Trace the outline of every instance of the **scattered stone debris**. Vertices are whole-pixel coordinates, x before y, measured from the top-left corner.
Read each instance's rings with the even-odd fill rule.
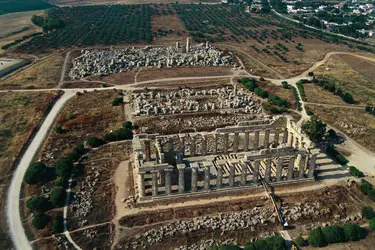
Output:
[[[136,48],[134,47],[122,49],[100,50],[84,50],[80,56],[72,60],[72,67],[70,71],[69,76],[74,79],[78,79],[88,76],[95,76],[112,74],[140,67],[156,66],[160,68],[162,67],[197,66],[203,67],[212,66],[235,66],[235,60],[232,54],[226,54],[212,46],[202,45],[191,46],[190,50],[186,53],[182,48],[170,47],[157,47],[147,46],[143,48]]]
[[[236,245],[238,244],[236,240],[234,239],[230,239],[223,241],[222,241],[215,239],[212,239],[208,240],[201,240],[199,244],[195,244],[187,246],[182,246],[174,249],[177,250],[203,250],[210,249],[214,246],[218,246],[226,244]]]

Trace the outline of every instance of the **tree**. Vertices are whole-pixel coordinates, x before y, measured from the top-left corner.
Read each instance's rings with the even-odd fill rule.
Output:
[[[375,218],[372,218],[370,222],[369,221],[369,225],[372,231],[375,231]]]
[[[282,81],[282,87],[285,89],[289,88],[288,87],[288,82],[286,81]]]
[[[347,241],[357,241],[366,237],[366,233],[365,230],[358,225],[356,224],[345,224],[343,228],[345,237]]]
[[[354,99],[350,93],[345,93],[342,97],[342,98],[345,102],[350,104],[354,104]]]
[[[337,135],[335,130],[331,129],[328,130],[328,135],[331,137],[336,137]]]
[[[352,175],[360,178],[363,177],[364,177],[363,171],[362,173],[360,170],[353,166],[349,166],[349,170]]]
[[[375,202],[375,189],[372,189],[369,193],[368,195],[371,200]]]
[[[272,237],[268,237],[262,240],[254,241],[256,242],[246,243],[244,249],[245,250],[285,250],[289,248],[287,247],[284,239],[280,236],[270,236]]]
[[[312,72],[308,72],[308,76],[310,77],[314,76],[314,73]]]
[[[71,162],[75,162],[78,161],[85,152],[84,145],[82,144],[77,144],[73,150],[66,155],[66,157],[67,159],[73,161]]]
[[[56,233],[60,233],[64,231],[64,220],[62,215],[60,215],[62,214],[55,216],[53,221],[52,228],[53,232]]]
[[[30,164],[24,176],[24,182],[28,184],[37,184],[37,183],[45,181],[47,179],[48,171],[47,167],[44,163],[40,162],[36,162],[31,164]]]
[[[119,106],[122,102],[123,104],[123,98],[121,97],[117,97],[113,99],[112,102],[112,106]]]
[[[333,226],[323,227],[322,230],[323,235],[327,243],[336,243],[345,242],[345,236],[343,230],[344,229],[338,226],[334,225]]]
[[[361,180],[360,191],[365,194],[367,195],[371,193],[370,192],[374,189],[373,188],[372,184],[371,184],[365,180]]]
[[[214,250],[242,250],[241,248],[235,245],[225,244],[223,245],[221,245]]]
[[[259,77],[259,81],[264,81],[266,80],[262,77]]]
[[[43,214],[37,214],[33,217],[32,222],[32,224],[35,228],[39,230],[45,228],[48,223],[49,222],[51,217],[49,215]]]
[[[327,245],[327,243],[321,230],[321,228],[317,228],[310,231],[308,238],[309,244],[314,247],[322,247]]]
[[[26,205],[29,209],[35,212],[42,213],[43,213],[51,209],[52,207],[50,201],[46,198],[42,196],[34,196],[27,200]]]
[[[131,121],[125,121],[122,125],[123,128],[126,128],[132,130],[133,129],[133,125]]]
[[[56,173],[56,175],[62,177],[66,177],[70,176],[71,172],[73,169],[73,163],[70,159],[64,158],[62,158],[55,162],[54,166]]]
[[[127,128],[121,128],[117,130],[116,130],[113,132],[117,140],[122,140],[133,139],[133,134],[132,130],[131,130]]]
[[[116,141],[117,139],[114,133],[112,132],[108,133],[106,133],[103,137],[104,140],[109,142]]]
[[[99,138],[95,137],[92,137],[88,139],[87,142],[89,145],[95,148],[101,146],[105,144],[105,141]]]
[[[307,246],[307,241],[301,236],[300,236],[293,240],[294,243],[299,247]]]
[[[51,192],[51,194],[50,198],[52,203],[55,207],[63,207],[65,204],[66,197],[66,193],[65,189],[59,187],[55,187]]]
[[[326,131],[326,124],[320,121],[316,116],[312,116],[310,120],[305,124],[302,127],[303,132],[305,132],[308,136],[311,141],[315,142],[323,137]]]
[[[361,212],[363,217],[365,217],[365,218],[370,220],[374,218],[375,216],[375,214],[373,208],[370,206],[366,206],[368,207],[363,207]]]

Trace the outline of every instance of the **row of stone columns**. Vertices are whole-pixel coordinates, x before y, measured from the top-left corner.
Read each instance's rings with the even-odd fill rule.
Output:
[[[276,165],[276,180],[277,182],[282,180],[282,172],[285,161],[289,160],[286,179],[289,181],[293,179],[293,174],[296,162],[297,162],[298,174],[298,179],[304,178],[306,170],[308,178],[313,177],[315,168],[317,155],[315,154],[310,156],[302,155],[287,157],[279,157],[275,162],[270,158],[252,161],[253,178],[252,182],[255,184],[259,184],[259,171],[261,164],[265,167],[264,178],[264,182],[268,184],[271,180],[272,165]],[[171,186],[173,167],[172,167],[161,170],[151,170],[152,180],[152,196],[158,196],[158,173],[161,177],[160,171],[164,171],[165,179],[163,181],[165,184],[165,194],[170,195],[172,191]],[[216,188],[219,189],[223,187],[223,169],[228,166],[228,162],[225,160],[218,160],[216,166],[217,171],[216,184]],[[210,183],[211,179],[210,171],[214,166],[212,162],[207,161],[203,162],[204,174],[204,190],[208,191],[211,187]],[[184,164],[177,164],[178,174],[178,193],[185,193],[185,171],[186,169]],[[198,192],[198,171],[199,165],[196,163],[191,163],[191,192]],[[238,159],[229,160],[229,187],[235,187],[235,166],[240,163]],[[240,184],[243,186],[247,185],[247,178],[250,161],[246,161],[242,163]],[[145,172],[139,172],[139,185],[138,183],[140,197],[145,196],[145,189],[144,178]]]

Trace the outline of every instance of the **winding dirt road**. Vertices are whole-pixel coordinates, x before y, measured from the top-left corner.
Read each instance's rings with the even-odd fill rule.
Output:
[[[63,89],[65,92],[56,103],[45,119],[42,125],[22,157],[13,176],[8,192],[7,203],[7,217],[10,234],[16,249],[25,250],[31,249],[30,243],[26,236],[21,219],[19,206],[20,204],[20,194],[23,177],[29,165],[34,159],[38,150],[42,144],[64,104],[78,92],[83,90],[90,91],[94,91],[94,88],[77,88],[73,89]],[[307,78],[307,73],[313,70],[327,62],[331,56],[342,54],[355,56],[367,60],[375,62],[375,59],[344,52],[330,52],[322,60],[315,63],[307,70],[298,76],[287,79],[266,79],[280,86],[282,81],[286,81],[294,87],[297,81]],[[180,80],[200,80],[205,79],[232,78],[238,76],[238,72],[233,73],[235,74],[224,76],[198,77],[182,77],[162,79],[140,82],[136,82],[132,84],[124,85],[118,85],[113,87],[103,88],[98,88],[99,91],[117,88],[118,89],[129,90],[133,89],[142,84],[173,81]],[[354,151],[360,157],[364,157],[368,160],[372,159],[375,163],[375,156],[353,141],[349,138],[348,142],[352,142],[351,146]],[[52,91],[59,88],[54,89],[11,90],[13,91],[22,92]],[[257,78],[260,76],[255,76],[243,71],[244,75],[240,76],[254,77]],[[302,115],[304,119],[309,119],[303,107]],[[65,60],[63,68],[65,73],[67,60]],[[59,85],[63,83],[63,73],[62,73]],[[73,240],[69,236],[69,232],[65,232],[65,233],[69,240]],[[10,90],[2,90],[1,92],[7,92]],[[74,241],[72,244],[75,245]]]

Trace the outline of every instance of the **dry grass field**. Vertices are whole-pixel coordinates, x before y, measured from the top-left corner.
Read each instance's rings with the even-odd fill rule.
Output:
[[[343,101],[339,96],[334,95],[328,91],[316,85],[312,84],[303,84],[306,96],[306,100],[307,102],[316,103],[328,104],[343,105],[349,105]]]
[[[41,158],[45,163],[49,164],[57,160],[73,148],[76,144],[85,142],[89,138],[94,136],[101,137],[110,130],[118,128],[123,120],[123,106],[112,106],[112,100],[119,95],[115,90],[109,90],[107,91],[96,91],[85,93],[74,97],[68,101],[59,115],[54,125],[55,128],[58,125],[62,127],[64,131],[62,134],[58,133],[54,130],[50,133],[41,150]]]
[[[0,93],[0,116],[1,120],[0,127],[0,188],[1,204],[5,204],[6,195],[6,191],[9,184],[14,167],[15,162],[20,153],[23,149],[23,146],[27,143],[34,131],[39,125],[45,113],[54,101],[58,97],[57,92],[22,93],[11,93]],[[4,217],[4,210],[5,206],[2,206],[0,212],[0,218],[2,223],[0,223],[0,249],[8,249],[10,243],[7,235],[6,220]]]
[[[342,131],[348,135],[353,139],[363,146],[373,151],[375,150],[375,116],[371,115],[367,113],[363,110],[357,109],[349,109],[322,107],[324,106],[307,105],[313,112],[318,117],[323,121],[333,126]]]
[[[39,62],[35,64],[20,72],[0,82],[0,89],[20,89],[43,88],[53,88],[57,86],[60,76],[60,72],[63,64],[64,58],[62,55],[55,55]]]
[[[320,77],[324,77],[330,79],[346,91],[352,93],[354,98],[358,101],[364,104],[369,103],[375,104],[375,95],[374,72],[375,64],[359,58],[348,55],[336,55],[331,57],[326,64],[318,68],[313,72]],[[326,69],[328,66],[330,69],[328,72]]]
[[[160,3],[174,3],[177,1],[173,0],[121,0],[78,0],[80,1],[74,0],[51,0],[50,3],[55,5],[62,6],[70,6],[91,5],[97,5],[118,4],[142,4],[153,3],[151,4]],[[197,0],[180,0],[179,3],[198,3],[201,1]],[[205,0],[200,2],[205,3],[217,3],[221,1],[216,0]]]

